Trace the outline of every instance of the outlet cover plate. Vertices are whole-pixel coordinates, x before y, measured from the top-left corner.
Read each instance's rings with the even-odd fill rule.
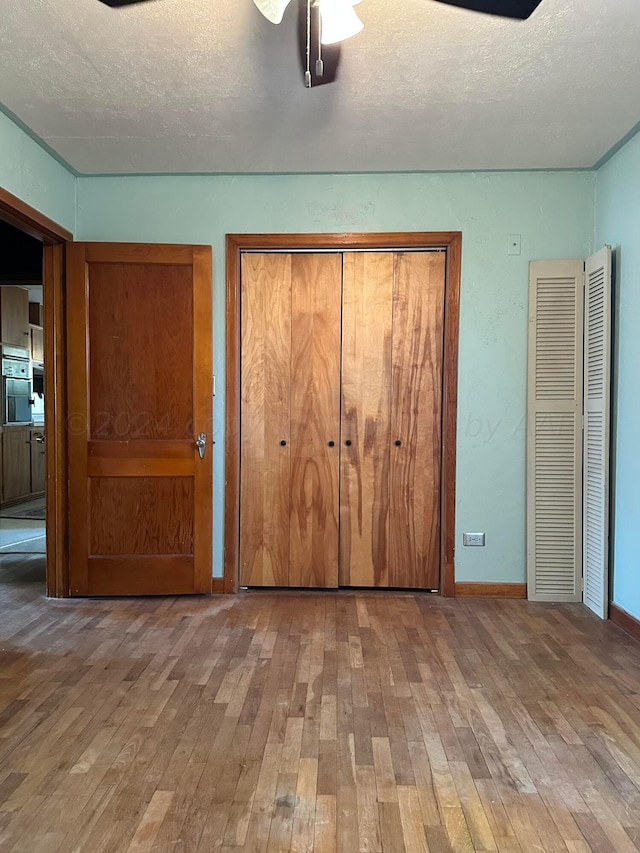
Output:
[[[521,235],[517,234],[510,234],[508,237],[508,255],[521,255]]]
[[[463,545],[466,546],[485,547],[485,533],[463,533]]]

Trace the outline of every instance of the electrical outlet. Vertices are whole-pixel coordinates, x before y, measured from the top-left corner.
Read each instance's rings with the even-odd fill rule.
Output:
[[[485,547],[485,533],[463,533],[463,545],[468,546]]]
[[[521,255],[521,235],[517,234],[511,234],[508,238],[508,255]]]

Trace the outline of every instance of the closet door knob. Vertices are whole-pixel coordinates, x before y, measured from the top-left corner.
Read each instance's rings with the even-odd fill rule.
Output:
[[[335,446],[335,442],[333,441],[329,441],[328,444],[329,447],[333,447]]]
[[[396,446],[399,447],[400,447],[402,443],[401,440],[396,440],[395,443]]]
[[[352,442],[351,440],[346,440],[345,443],[346,446],[351,446]]]
[[[286,440],[282,440],[281,439],[280,444],[282,447],[286,446],[287,443]]]

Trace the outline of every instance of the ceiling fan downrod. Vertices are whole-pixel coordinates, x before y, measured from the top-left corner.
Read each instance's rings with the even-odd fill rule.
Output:
[[[310,67],[311,37],[311,4],[312,0],[307,0],[306,19],[306,60],[305,81],[305,85],[308,89],[312,87],[312,77]]]
[[[318,9],[318,25],[317,32],[318,42],[317,46],[318,52],[318,57],[316,61],[316,76],[321,78],[324,74],[324,62],[322,58],[322,30],[319,11]],[[315,0],[315,5],[319,7],[318,0]]]

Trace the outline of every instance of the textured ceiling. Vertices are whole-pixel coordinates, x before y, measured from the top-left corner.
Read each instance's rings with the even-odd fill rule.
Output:
[[[365,31],[343,45],[337,82],[311,90],[304,89],[297,51],[297,11],[293,2],[280,26],[268,24],[250,0],[158,0],[115,11],[93,0],[0,0],[0,101],[81,173],[386,171],[590,167],[640,120],[640,0],[544,0],[528,22],[513,22],[451,8],[428,0],[366,0],[357,7]]]

